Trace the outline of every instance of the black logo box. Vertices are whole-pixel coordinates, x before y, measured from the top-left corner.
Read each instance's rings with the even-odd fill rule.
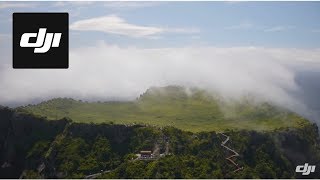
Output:
[[[27,68],[31,69],[36,68],[69,68],[69,17],[68,13],[13,13],[13,68]],[[40,28],[47,28],[46,33],[62,33],[59,46],[54,48],[52,46],[49,51],[45,53],[34,53],[34,48],[28,47],[20,47],[20,41],[22,34],[27,33],[38,33]],[[30,38],[30,43],[36,42],[36,38]]]

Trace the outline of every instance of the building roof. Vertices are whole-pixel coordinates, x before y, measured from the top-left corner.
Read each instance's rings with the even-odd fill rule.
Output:
[[[146,153],[150,153],[151,154],[153,152],[149,151],[140,151],[141,154]]]

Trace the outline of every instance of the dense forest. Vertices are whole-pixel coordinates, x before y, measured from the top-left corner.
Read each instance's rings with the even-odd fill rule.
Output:
[[[21,113],[7,108],[0,108],[0,178],[7,178],[133,178],[301,178],[301,174],[295,173],[295,167],[306,162],[319,165],[320,155],[318,130],[315,124],[307,123],[300,127],[279,128],[272,131],[227,130],[223,133],[231,139],[225,144],[239,153],[240,155],[232,160],[242,169],[237,172],[235,166],[226,159],[232,153],[220,145],[227,137],[213,131],[209,132],[199,132],[195,133],[181,130],[170,126],[163,127],[134,125],[118,125],[111,123],[92,124],[94,123],[76,123],[69,119],[51,121],[28,114]],[[151,159],[138,159],[136,154],[144,150],[149,150],[155,153],[166,155]],[[307,177],[318,177],[315,173]]]

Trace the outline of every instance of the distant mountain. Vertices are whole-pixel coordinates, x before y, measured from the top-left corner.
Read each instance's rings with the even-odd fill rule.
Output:
[[[36,105],[32,105],[16,108],[20,112],[27,113],[53,120],[67,117],[71,119],[75,122],[92,123],[138,124],[143,124],[159,126],[172,126],[185,130],[194,132],[205,131],[223,131],[227,129],[241,129],[256,130],[260,131],[265,130],[272,130],[280,128],[301,127],[310,122],[294,113],[282,108],[266,103],[257,102],[251,97],[244,97],[240,100],[234,101],[228,101],[219,96],[197,88],[186,88],[178,86],[168,86],[166,87],[152,87],[134,101],[126,102],[88,102],[78,101],[68,98],[56,98]]]

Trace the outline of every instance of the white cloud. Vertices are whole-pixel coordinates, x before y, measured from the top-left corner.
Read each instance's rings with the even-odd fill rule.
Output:
[[[296,28],[293,26],[288,25],[272,26],[272,27],[257,25],[247,22],[243,23],[241,23],[239,24],[226,27],[225,28],[225,29],[230,30],[247,30],[252,29],[260,31],[269,32],[277,32],[290,30]]]
[[[277,32],[289,30],[294,28],[294,26],[276,26],[272,27],[264,29],[265,32]]]
[[[96,3],[92,1],[58,1],[54,3],[53,6],[56,7],[63,7],[68,5],[75,6],[85,6],[90,5]]]
[[[164,28],[165,32],[176,33],[189,34],[200,33],[200,29],[196,28]]]
[[[0,9],[13,8],[21,8],[34,7],[37,5],[33,3],[32,3],[28,2],[30,3],[25,2],[21,3],[23,2],[18,3],[14,2],[16,3],[10,2],[0,2]]]
[[[144,2],[146,1],[137,2],[131,1],[133,2],[127,2],[129,1],[124,2],[118,1],[119,2],[111,1],[107,1],[109,2],[105,2],[104,5],[105,7],[114,9],[119,10],[128,10],[142,8],[156,6],[161,4],[161,2]]]
[[[254,27],[255,26],[251,23],[243,23],[239,24],[226,27],[225,29],[231,30],[235,30],[242,29],[240,30],[250,29]]]
[[[104,100],[117,99],[127,100],[136,98],[148,88],[152,86],[180,85],[197,87],[216,91],[227,97],[236,98],[249,93],[271,102],[293,109],[305,110],[303,104],[287,92],[300,90],[295,81],[295,72],[290,66],[307,66],[311,61],[313,68],[315,64],[320,65],[320,49],[280,49],[249,47],[219,48],[213,47],[195,47],[177,48],[147,49],[132,47],[123,48],[103,43],[94,46],[70,50],[70,68],[66,70],[14,70],[10,66],[0,69],[0,104],[21,103],[31,102],[37,99],[45,100],[55,97],[68,97],[86,100]]]
[[[226,2],[225,0],[225,3],[230,5],[239,4],[243,2],[244,1],[238,0],[234,0],[236,1],[231,0],[227,0]]]
[[[115,15],[110,15],[108,16],[98,17],[94,18],[77,21],[71,24],[70,27],[71,30],[88,31],[98,31],[112,34],[116,34],[121,35],[137,38],[146,37],[150,37],[163,33],[198,33],[199,31],[198,29],[194,28],[166,28],[150,26],[146,26],[131,24],[127,22],[123,19]]]
[[[62,1],[58,1],[54,3],[53,6],[56,7],[62,7],[68,5],[68,2]]]
[[[116,10],[128,10],[141,8],[155,6],[162,4],[164,3],[162,2],[156,2],[138,1],[106,1],[108,2],[100,3],[99,5]],[[94,4],[97,2],[91,1],[58,1],[54,3],[53,6],[60,7],[69,6],[85,6]]]

